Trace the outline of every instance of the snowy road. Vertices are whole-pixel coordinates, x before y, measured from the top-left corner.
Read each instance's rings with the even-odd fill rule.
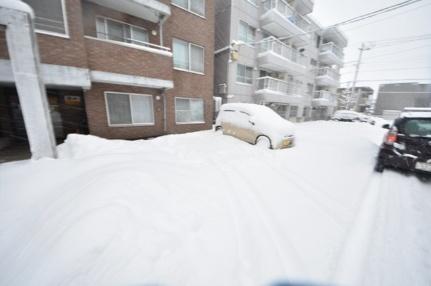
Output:
[[[260,149],[232,138],[208,131],[182,135],[165,136],[154,140],[133,142],[104,140],[92,137],[73,137],[60,149],[62,159],[0,164],[0,285],[267,285],[282,280],[353,285],[431,285],[431,184],[419,181],[416,177],[388,171],[382,174],[373,173],[374,158],[384,132],[382,129],[358,123],[312,122],[297,125],[297,145],[292,149],[272,151]]]

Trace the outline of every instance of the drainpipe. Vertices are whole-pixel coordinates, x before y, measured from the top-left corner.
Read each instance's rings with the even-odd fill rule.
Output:
[[[167,109],[166,96],[165,94],[166,90],[163,90],[161,96],[162,94],[163,102],[163,114],[164,130],[165,135],[167,132]]]
[[[6,39],[16,87],[27,133],[33,160],[45,157],[57,158],[56,143],[44,84],[41,78],[39,54],[34,27],[34,16],[32,8],[23,2],[14,0],[0,0],[0,25],[6,26]]]
[[[159,30],[160,42],[160,46],[164,47],[163,30],[163,26],[165,21],[166,23],[167,17],[168,16],[164,16],[160,19],[159,26]]]

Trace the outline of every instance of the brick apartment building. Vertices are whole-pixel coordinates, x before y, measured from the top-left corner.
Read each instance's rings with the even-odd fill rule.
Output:
[[[42,79],[46,87],[51,115],[57,139],[64,139],[68,133],[87,133],[107,138],[135,139],[152,137],[170,133],[180,133],[212,128],[213,106],[214,2],[207,0],[149,0],[145,1],[131,0],[24,0],[34,9],[36,34],[40,55]],[[0,139],[25,140],[26,135],[7,47],[4,30],[0,27]]]

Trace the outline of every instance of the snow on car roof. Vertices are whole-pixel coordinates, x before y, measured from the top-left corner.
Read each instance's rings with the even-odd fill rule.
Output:
[[[401,113],[400,117],[403,118],[431,118],[431,111],[429,112],[405,112]]]

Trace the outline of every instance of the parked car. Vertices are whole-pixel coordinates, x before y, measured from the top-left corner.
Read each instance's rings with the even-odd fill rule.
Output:
[[[340,111],[336,111],[332,118],[332,120],[348,122],[360,121],[360,116],[357,112],[349,110],[338,110]]]
[[[396,119],[392,125],[386,124],[383,127],[389,130],[384,139],[379,151],[375,168],[376,172],[382,172],[386,167],[390,167],[429,174],[431,174],[431,109],[428,111],[412,111],[403,113]]]
[[[295,141],[294,132],[294,125],[280,116],[270,108],[262,105],[241,103],[229,103],[221,106],[220,111],[216,119],[215,130],[222,130],[223,134],[232,136],[252,144],[259,145],[266,148],[277,149],[292,147]]]

